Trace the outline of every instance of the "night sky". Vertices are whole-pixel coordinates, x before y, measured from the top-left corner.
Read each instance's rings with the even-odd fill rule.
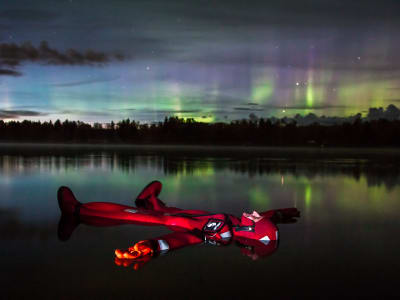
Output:
[[[46,120],[66,119],[93,122],[108,122],[128,118],[144,122],[161,121],[166,116],[191,117],[204,122],[227,121],[246,118],[251,114],[261,117],[279,117],[313,113],[318,115],[345,116],[367,111],[369,107],[386,107],[392,103],[400,107],[400,1],[392,0],[335,1],[331,0],[285,1],[226,1],[126,0],[106,1],[70,0],[64,1],[38,0],[34,1],[2,0],[0,6],[0,42],[2,49],[0,59],[0,118],[7,120],[17,119]],[[16,52],[7,52],[13,42]]]

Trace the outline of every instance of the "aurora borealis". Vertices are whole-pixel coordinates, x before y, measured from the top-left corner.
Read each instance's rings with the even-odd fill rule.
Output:
[[[330,0],[282,1],[278,3],[266,1],[160,1],[86,1],[16,1],[4,0],[0,8],[0,44],[20,44],[30,41],[37,48],[41,41],[47,41],[50,46],[62,52],[72,49],[79,51],[91,50],[111,55],[115,53],[123,54],[124,60],[113,60],[100,64],[86,64],[64,65],[48,62],[24,62],[12,67],[0,65],[0,97],[1,109],[7,120],[14,119],[48,120],[65,119],[92,122],[107,122],[129,118],[144,122],[161,121],[166,116],[191,117],[203,122],[226,121],[249,117],[251,113],[259,117],[275,116],[280,117],[313,112],[318,115],[345,116],[365,111],[370,107],[383,107],[400,102],[400,38],[399,3],[395,1],[334,1]],[[18,72],[22,76],[14,76],[12,72]]]

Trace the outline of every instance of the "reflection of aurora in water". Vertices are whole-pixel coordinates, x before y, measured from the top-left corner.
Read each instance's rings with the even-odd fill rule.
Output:
[[[163,196],[173,205],[188,205],[181,195],[185,194],[187,198],[195,199],[199,206],[202,200],[207,200],[207,204],[202,206],[212,205],[217,209],[227,200],[216,192],[219,183],[233,192],[238,192],[242,196],[241,203],[236,201],[235,206],[243,205],[249,209],[264,210],[273,206],[280,206],[281,199],[286,204],[304,208],[307,216],[311,208],[329,205],[334,205],[349,210],[357,210],[361,207],[371,209],[370,213],[377,212],[396,213],[397,199],[400,194],[400,181],[399,176],[390,176],[391,180],[387,181],[372,171],[351,176],[351,172],[345,172],[340,168],[331,168],[329,172],[322,169],[310,176],[312,169],[289,171],[282,167],[251,175],[241,169],[240,172],[229,166],[234,162],[227,161],[217,168],[211,161],[192,163],[180,161],[181,167],[177,173],[174,167],[173,172],[167,175],[161,171],[163,165],[155,158],[146,157],[136,158],[139,162],[130,164],[128,169],[125,162],[121,161],[119,167],[113,169],[103,160],[108,157],[94,156],[79,162],[79,157],[73,160],[63,158],[63,162],[54,164],[54,158],[39,162],[35,165],[25,165],[24,159],[12,157],[2,157],[0,168],[2,175],[0,185],[3,192],[2,202],[7,210],[0,212],[4,220],[11,218],[18,221],[8,222],[8,227],[2,227],[9,236],[11,227],[11,232],[32,235],[38,233],[38,228],[29,226],[25,231],[18,220],[18,215],[13,208],[8,212],[7,206],[15,206],[12,199],[4,199],[7,189],[13,189],[14,184],[21,181],[26,183],[26,188],[31,188],[32,180],[38,184],[43,184],[43,180],[55,182],[56,186],[68,182],[72,185],[81,187],[89,185],[95,188],[106,183],[106,188],[114,191],[122,189],[132,192],[129,199],[119,199],[120,202],[131,200],[140,187],[144,186],[153,176],[158,176],[164,184]],[[44,231],[48,237],[49,231],[47,226]],[[37,193],[31,189],[30,193]],[[16,207],[21,208],[19,203]],[[199,195],[201,199],[194,196]]]
[[[156,155],[133,154],[113,152],[90,152],[83,154],[22,156],[18,155],[4,155],[0,157],[0,184],[4,195],[10,195],[2,198],[3,207],[19,207],[29,200],[28,195],[37,193],[32,190],[37,186],[48,195],[62,185],[69,185],[81,190],[87,201],[95,201],[99,196],[122,201],[131,201],[134,194],[151,180],[158,179],[164,183],[163,197],[175,205],[183,207],[189,206],[212,210],[233,210],[237,213],[244,209],[255,209],[264,210],[273,206],[293,206],[304,207],[307,213],[314,205],[328,204],[327,200],[333,199],[337,205],[348,207],[357,206],[353,201],[366,201],[373,206],[395,199],[400,192],[400,166],[395,164],[377,163],[373,160],[357,159],[280,159],[257,157],[251,159],[240,157],[209,157],[182,156],[170,154]],[[21,202],[14,203],[12,198],[18,196]],[[37,212],[39,216],[48,214],[44,211]],[[354,193],[354,197],[346,197],[350,193]],[[46,206],[48,202],[39,204]],[[47,191],[45,183],[49,185]]]

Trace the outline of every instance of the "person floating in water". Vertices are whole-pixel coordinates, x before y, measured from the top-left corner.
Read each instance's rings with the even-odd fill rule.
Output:
[[[136,207],[106,202],[100,202],[80,203],[68,187],[60,187],[58,191],[58,201],[62,214],[60,222],[58,235],[61,240],[67,240],[79,223],[97,226],[111,226],[125,224],[133,224],[155,226],[159,225],[168,227],[172,233],[156,238],[140,241],[125,250],[115,249],[116,263],[125,266],[129,265],[134,261],[143,263],[160,254],[190,245],[200,244],[204,242],[217,245],[228,245],[233,241],[242,248],[242,252],[253,259],[272,254],[277,248],[279,237],[279,233],[276,223],[294,223],[301,213],[295,208],[276,209],[260,213],[254,211],[250,214],[244,212],[240,218],[230,214],[220,213],[212,213],[200,210],[187,210],[166,206],[158,197],[163,185],[158,181],[153,181],[145,187],[135,200]]]

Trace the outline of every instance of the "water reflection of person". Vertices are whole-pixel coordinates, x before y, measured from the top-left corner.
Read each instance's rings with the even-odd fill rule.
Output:
[[[119,249],[115,250],[116,264],[126,266],[133,264],[136,269],[154,257],[186,246],[204,243],[216,245],[227,245],[233,242],[240,247],[243,254],[255,260],[272,254],[277,249],[279,236],[276,224],[295,222],[295,217],[299,217],[300,213],[296,208],[275,209],[260,213],[254,211],[250,214],[244,212],[240,218],[229,214],[218,213],[214,214],[206,211],[196,210],[186,210],[166,206],[158,197],[162,187],[160,182],[154,181],[144,188],[135,201],[136,207],[104,202],[93,202],[83,204],[77,201],[71,190],[66,187],[61,187],[58,192],[58,199],[62,214],[59,229],[59,237],[64,240],[68,239],[75,227],[80,223],[97,226],[112,226],[121,224],[162,225],[167,227],[174,232],[160,237],[141,241],[124,250]]]

